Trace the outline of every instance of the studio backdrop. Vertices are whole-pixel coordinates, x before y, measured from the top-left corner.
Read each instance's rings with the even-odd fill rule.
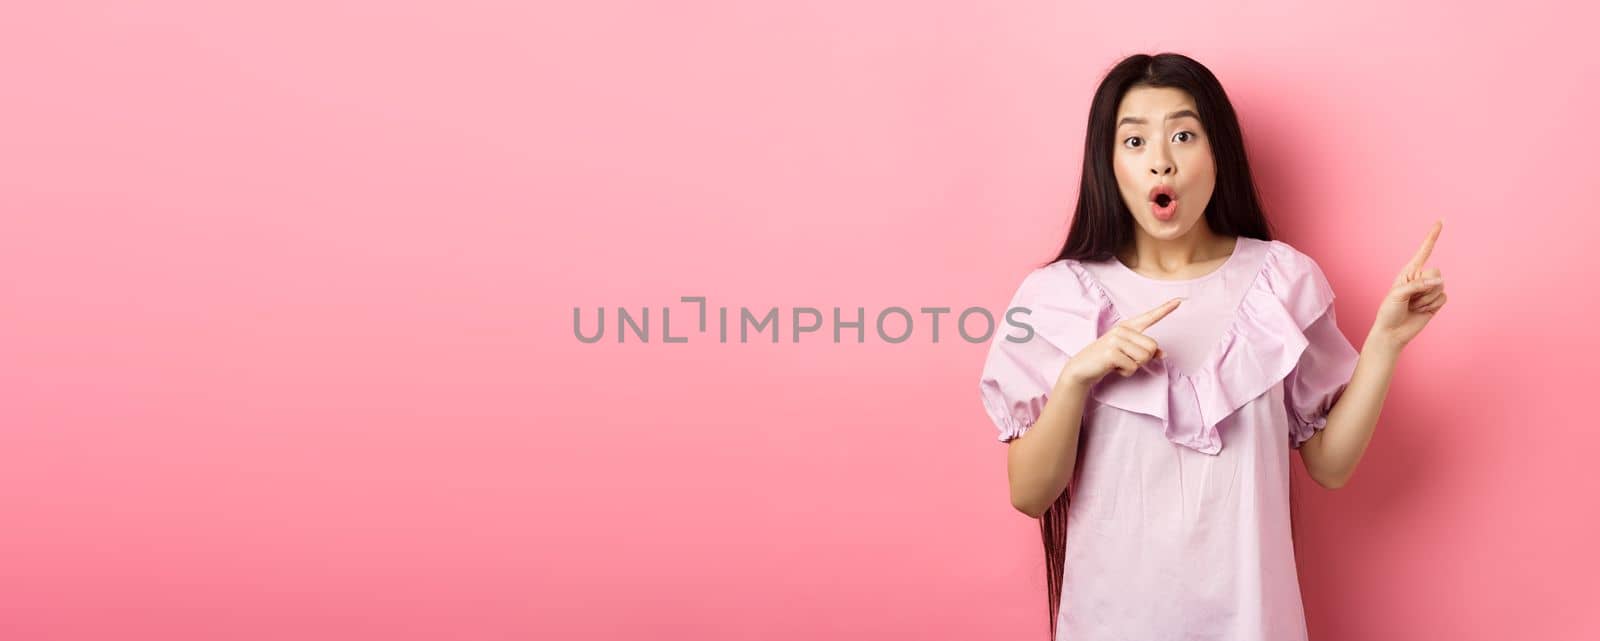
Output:
[[[1232,98],[1275,236],[1316,258],[1333,286],[1340,329],[1359,347],[1391,278],[1437,219],[1445,224],[1431,261],[1450,279],[1451,304],[1402,355],[1372,445],[1347,487],[1322,490],[1293,457],[1297,559],[1312,639],[1593,639],[1597,571],[1592,367],[1595,362],[1597,64],[1592,7],[1558,2],[583,2],[155,2],[14,2],[0,13],[0,533],[0,636],[9,639],[685,639],[1046,639],[1048,624],[1040,528],[1008,500],[1005,453],[977,395],[986,337],[1022,277],[1060,248],[1075,201],[1090,97],[1107,68],[1129,53],[1184,52],[1213,70]]]

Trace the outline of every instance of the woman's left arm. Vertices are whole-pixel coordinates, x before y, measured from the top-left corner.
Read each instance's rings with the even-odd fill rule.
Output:
[[[1421,331],[1447,301],[1440,269],[1426,267],[1427,260],[1442,228],[1442,220],[1434,225],[1421,248],[1399,273],[1379,308],[1376,319],[1363,345],[1351,380],[1328,414],[1326,425],[1301,446],[1301,456],[1311,477],[1322,486],[1331,489],[1342,487],[1352,475],[1372,436],[1401,352]]]

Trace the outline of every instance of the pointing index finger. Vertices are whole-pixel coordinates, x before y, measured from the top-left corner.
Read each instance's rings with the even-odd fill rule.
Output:
[[[1410,263],[1410,271],[1414,274],[1424,266],[1429,257],[1439,235],[1442,229],[1442,220],[1435,222],[1429,234],[1425,239],[1421,247]]]
[[[1183,300],[1182,298],[1174,298],[1154,308],[1127,321],[1127,326],[1138,331],[1143,331],[1175,310]]]

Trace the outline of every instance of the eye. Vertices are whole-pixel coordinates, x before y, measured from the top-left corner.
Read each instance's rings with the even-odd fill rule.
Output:
[[[1174,140],[1178,142],[1182,142],[1193,139],[1195,135],[1191,132],[1187,131],[1181,131],[1174,135]],[[1176,140],[1180,136],[1187,136],[1188,138],[1184,140]]]
[[[1123,142],[1125,147],[1136,148],[1143,145],[1141,144],[1129,144],[1135,141],[1139,141],[1141,140],[1137,135],[1132,137],[1126,138]]]

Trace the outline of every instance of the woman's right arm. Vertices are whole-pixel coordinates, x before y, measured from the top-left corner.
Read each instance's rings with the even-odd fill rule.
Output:
[[[1008,453],[1008,475],[1011,499],[1015,508],[1035,518],[1041,517],[1067,487],[1075,469],[1082,419],[1090,388],[1114,370],[1124,377],[1130,376],[1151,359],[1164,356],[1158,343],[1142,332],[1177,308],[1183,299],[1174,298],[1134,318],[1122,321],[1070,358],[1058,375],[1051,392],[1032,427],[1019,437],[1010,441]]]
[[[1064,374],[1057,381],[1036,422],[1025,434],[1011,441],[1008,446],[1008,472],[1011,500],[1016,509],[1038,519],[1055,501],[1066,488],[1075,468],[1081,422],[1090,386]]]

